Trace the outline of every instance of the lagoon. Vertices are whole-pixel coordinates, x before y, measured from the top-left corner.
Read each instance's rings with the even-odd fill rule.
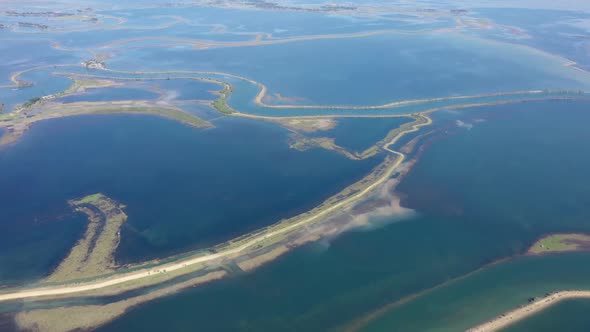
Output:
[[[85,225],[85,218],[73,214],[67,204],[67,200],[97,192],[101,192],[126,205],[129,218],[122,230],[122,240],[116,257],[120,263],[137,262],[209,246],[308,210],[368,173],[379,161],[379,157],[363,161],[351,161],[333,152],[317,149],[305,153],[288,148],[287,131],[273,124],[240,119],[216,120],[216,128],[199,130],[165,119],[145,116],[115,115],[111,116],[84,116],[46,121],[36,124],[13,146],[4,148],[0,153],[0,191],[2,216],[0,238],[4,247],[0,259],[6,260],[0,266],[11,266],[12,262],[28,258],[31,270],[1,270],[1,280],[40,277],[68,251]],[[48,243],[41,247],[35,246],[36,234],[45,234]],[[65,229],[70,230],[60,238]]]

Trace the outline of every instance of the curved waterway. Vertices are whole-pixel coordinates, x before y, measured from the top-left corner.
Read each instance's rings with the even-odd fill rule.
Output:
[[[205,330],[227,331],[246,330],[277,330],[289,327],[294,331],[358,330],[383,331],[422,331],[467,328],[526,301],[529,296],[539,296],[550,290],[588,286],[588,253],[518,258],[487,267],[493,261],[523,253],[540,234],[553,232],[590,231],[587,221],[590,214],[587,170],[590,163],[584,144],[589,139],[585,124],[590,120],[586,102],[537,102],[439,113],[435,121],[438,134],[433,134],[421,159],[399,188],[405,196],[404,204],[420,212],[414,219],[394,223],[377,223],[373,229],[348,233],[330,242],[319,242],[291,252],[277,261],[253,272],[194,289],[144,305],[99,330],[106,331],[186,329],[197,324]],[[159,318],[167,313],[174,314],[173,322]],[[548,152],[555,158],[546,158]]]

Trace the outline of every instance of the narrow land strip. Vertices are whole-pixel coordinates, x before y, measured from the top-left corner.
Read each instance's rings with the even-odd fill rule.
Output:
[[[84,213],[88,216],[89,222],[85,234],[71,250],[68,255],[45,281],[50,282],[62,282],[91,277],[115,271],[114,253],[119,244],[120,236],[120,228],[127,218],[123,210],[125,206],[101,194],[93,194],[77,200],[70,200],[70,204],[76,211]]]
[[[568,290],[554,293],[528,304],[505,313],[485,323],[467,330],[467,332],[486,332],[499,331],[515,323],[540,312],[562,301],[570,299],[586,299],[590,298],[590,291],[582,290]]]
[[[159,265],[155,268],[115,276],[111,278],[97,280],[92,282],[59,286],[35,288],[0,294],[0,301],[7,301],[35,297],[66,295],[105,288],[136,280],[149,278],[154,270],[165,270],[169,272],[186,268],[186,267],[233,256],[245,252],[251,247],[264,242],[273,237],[280,236],[293,230],[317,221],[343,208],[365,196],[377,187],[389,179],[394,172],[405,160],[405,155],[389,148],[405,135],[418,130],[422,127],[430,125],[432,121],[427,115],[420,115],[415,122],[401,127],[399,131],[383,148],[397,156],[386,164],[386,168],[382,175],[355,193],[310,215],[291,223],[279,223],[277,227],[272,228],[235,245],[230,245],[225,249],[211,254],[183,259],[171,263]]]

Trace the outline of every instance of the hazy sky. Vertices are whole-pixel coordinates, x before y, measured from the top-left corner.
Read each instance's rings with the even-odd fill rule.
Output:
[[[461,5],[467,7],[501,7],[524,8],[552,9],[571,10],[577,10],[590,11],[590,1],[586,0],[474,0],[453,0],[448,3]],[[443,3],[446,1],[436,1],[439,3]]]

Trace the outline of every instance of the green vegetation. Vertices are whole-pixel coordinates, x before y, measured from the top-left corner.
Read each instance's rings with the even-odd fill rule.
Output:
[[[149,293],[102,305],[87,305],[62,307],[47,309],[40,309],[17,313],[15,320],[20,329],[31,331],[59,332],[85,330],[104,324],[124,314],[129,308],[178,291],[183,289],[212,281],[224,277],[227,273],[222,270],[208,272],[205,274],[174,285],[155,290]]]
[[[105,198],[107,197],[100,193],[96,193],[98,194],[94,194],[86,196],[78,200],[74,200],[70,202],[76,205],[85,204],[91,204],[96,205],[100,204],[101,200],[107,199]]]
[[[45,281],[52,282],[61,282],[84,278],[93,277],[114,271],[115,265],[113,255],[119,243],[119,231],[128,216],[123,212],[124,206],[99,193],[87,196],[78,200],[70,200],[70,205],[77,211],[87,214],[89,222],[85,234],[71,250],[69,254]]]
[[[590,249],[590,235],[573,233],[574,234],[554,234],[542,238],[533,244],[528,251],[529,254],[537,254],[572,251],[585,250]]]
[[[24,134],[33,123],[40,121],[56,118],[85,115],[134,114],[154,115],[170,119],[198,128],[212,127],[210,123],[194,115],[172,106],[160,106],[147,101],[116,101],[114,102],[80,102],[63,104],[63,103],[48,102],[43,104],[39,111],[34,114],[27,114],[27,112],[14,112],[0,116],[0,126],[5,127],[9,129],[5,135],[0,140],[0,146],[9,144],[14,142]]]
[[[30,99],[24,103],[22,105],[23,108],[29,108],[33,106],[34,104],[38,103],[41,99],[41,97],[35,97]]]
[[[290,147],[297,150],[302,151],[314,148],[321,148],[339,153],[349,159],[354,160],[363,160],[375,156],[379,152],[379,148],[374,145],[362,152],[352,152],[336,144],[333,138],[323,137],[308,138],[295,132],[291,137]]]
[[[212,105],[214,109],[223,114],[229,115],[237,112],[232,108],[232,107],[228,105],[227,100],[229,96],[233,91],[233,89],[231,85],[227,83],[223,83],[223,89],[218,92],[219,98],[213,101]]]
[[[309,118],[305,119],[297,118],[280,118],[275,121],[289,129],[309,133],[319,131],[327,131],[332,129],[336,126],[337,122],[334,118]]]
[[[126,105],[125,106],[112,103],[114,106],[102,105],[90,106],[87,108],[76,110],[76,113],[71,115],[96,114],[139,114],[154,115],[175,120],[180,122],[197,128],[210,127],[210,123],[196,116],[176,108],[169,108],[149,106],[142,107],[138,107]]]
[[[105,88],[120,85],[120,84],[114,81],[110,80],[88,79],[83,79],[71,78],[73,81],[72,85],[62,93],[59,96],[63,96],[76,93],[82,93],[89,89]]]

